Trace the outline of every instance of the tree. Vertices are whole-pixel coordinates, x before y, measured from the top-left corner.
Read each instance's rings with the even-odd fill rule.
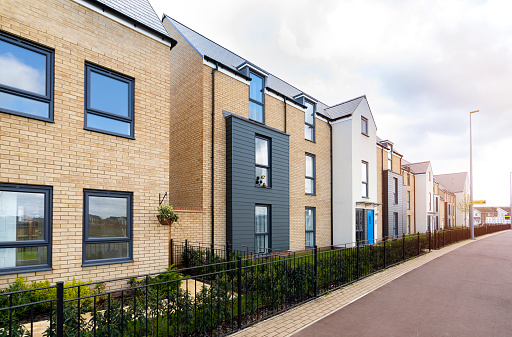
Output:
[[[463,213],[464,215],[464,226],[467,226],[466,220],[467,222],[467,216],[470,211],[470,196],[466,193],[464,193],[464,197],[463,198],[457,205],[457,209]]]

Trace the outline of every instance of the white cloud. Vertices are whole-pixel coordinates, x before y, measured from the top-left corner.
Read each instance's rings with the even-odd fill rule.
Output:
[[[46,89],[45,74],[38,70],[24,63],[9,52],[4,54],[0,54],[0,79],[1,83],[9,86],[44,95]]]

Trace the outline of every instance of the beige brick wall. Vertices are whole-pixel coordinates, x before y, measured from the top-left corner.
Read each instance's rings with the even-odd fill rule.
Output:
[[[71,1],[59,0],[32,1],[29,8],[26,1],[3,0],[0,13],[0,30],[46,46],[55,50],[54,124],[12,115],[0,113],[0,147],[2,151],[0,171],[0,183],[30,184],[53,186],[53,271],[19,274],[31,280],[42,279],[53,281],[72,279],[97,280],[161,271],[168,265],[168,230],[157,223],[158,194],[169,190],[169,125],[170,97],[169,76],[170,70],[169,47]],[[133,192],[134,262],[102,266],[82,267],[83,189],[95,189]],[[84,65],[87,61],[135,78],[135,140],[84,130]],[[13,281],[18,275],[0,276],[0,286]]]

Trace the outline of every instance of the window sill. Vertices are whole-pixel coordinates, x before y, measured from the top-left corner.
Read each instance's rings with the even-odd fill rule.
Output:
[[[16,267],[5,270],[0,270],[0,275],[18,274],[25,273],[38,272],[45,271],[49,271],[53,270],[53,268],[49,266],[43,266],[39,267],[35,266],[37,267],[22,267],[24,268]]]
[[[305,193],[305,195],[316,196],[316,193]]]
[[[130,258],[128,259],[110,259],[100,260],[86,261],[82,263],[81,267],[88,267],[95,266],[108,265],[126,263],[132,263],[135,261],[134,260]]]
[[[368,134],[362,133],[361,134],[369,138],[370,136]]]
[[[315,140],[306,139],[305,137],[305,140],[313,143],[317,143],[316,142]]]

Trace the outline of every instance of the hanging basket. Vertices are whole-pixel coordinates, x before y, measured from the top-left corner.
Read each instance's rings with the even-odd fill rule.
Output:
[[[174,220],[171,219],[167,217],[157,216],[158,220],[161,225],[170,226],[174,223]]]

